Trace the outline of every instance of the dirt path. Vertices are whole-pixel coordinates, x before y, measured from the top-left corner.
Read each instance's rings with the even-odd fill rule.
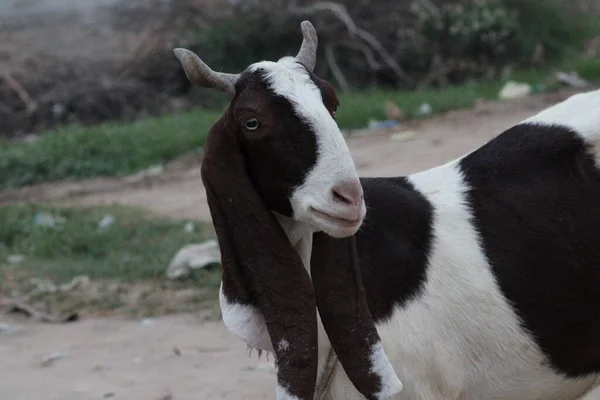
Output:
[[[0,398],[15,400],[41,399],[46,400],[116,399],[139,400],[260,399],[274,398],[274,376],[265,360],[249,359],[244,345],[228,334],[221,323],[202,321],[191,314],[159,318],[149,325],[115,319],[87,320],[69,325],[58,326],[26,323],[22,332],[4,337],[0,332]],[[391,140],[389,132],[349,138],[349,143],[361,176],[376,176],[404,175],[443,163],[474,149],[513,124],[566,96],[565,92],[506,103],[488,104],[473,110],[455,112],[404,128],[417,132],[413,141]],[[117,203],[144,207],[168,217],[209,219],[208,212],[196,160],[171,167],[163,177],[148,179],[101,179],[75,184],[49,184],[8,193],[0,193],[0,203],[22,198],[35,201],[51,200],[65,204],[85,204],[92,205]],[[39,358],[57,351],[65,351],[70,355],[45,368],[39,367]],[[173,348],[179,348],[181,355],[176,355]]]

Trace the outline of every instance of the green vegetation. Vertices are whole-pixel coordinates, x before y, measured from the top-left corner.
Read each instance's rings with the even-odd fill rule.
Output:
[[[79,179],[97,176],[122,176],[157,164],[166,162],[186,152],[201,150],[208,130],[220,114],[222,110],[196,110],[196,111],[141,120],[131,123],[107,123],[92,127],[68,126],[43,134],[38,140],[31,142],[4,142],[0,148],[0,189],[12,188],[47,181],[66,179]],[[510,79],[536,84],[543,83],[554,69],[543,69],[519,71],[504,79],[475,81],[442,89],[431,89],[414,92],[373,89],[340,94],[341,107],[337,117],[339,125],[343,128],[360,128],[365,126],[370,119],[383,119],[385,102],[393,101],[410,117],[414,117],[421,103],[428,102],[436,113],[458,108],[471,107],[477,99],[497,99],[498,92],[504,83]],[[586,79],[600,80],[600,59],[576,59],[558,66],[557,69],[577,72]]]
[[[184,225],[189,221],[174,221],[157,218],[137,209],[127,207],[61,208],[44,207],[36,205],[12,205],[0,208],[0,295],[17,292],[27,294],[36,288],[30,283],[31,278],[43,279],[56,284],[65,283],[80,275],[87,275],[94,286],[81,292],[37,297],[47,305],[52,302],[52,308],[74,310],[81,308],[101,310],[129,307],[131,312],[138,312],[135,305],[146,307],[141,313],[146,315],[155,313],[149,308],[153,304],[157,307],[171,307],[171,311],[183,308],[185,302],[174,303],[166,294],[188,289],[188,303],[196,304],[209,300],[214,301],[220,281],[219,268],[208,268],[195,272],[192,278],[181,282],[170,281],[165,276],[165,271],[171,259],[180,248],[187,244],[201,241],[214,235],[210,225],[195,222],[195,233],[185,232]],[[131,288],[134,284],[146,294],[144,299],[138,299],[139,304],[131,304]],[[40,212],[53,217],[55,225],[51,226],[35,223],[35,218]],[[114,216],[114,223],[104,228],[100,227],[99,222],[107,215]],[[22,260],[13,260],[16,255],[23,256]],[[148,297],[155,296],[154,301]]]
[[[504,79],[476,80],[459,85],[450,86],[443,89],[430,89],[412,92],[375,89],[346,93],[339,95],[341,106],[336,117],[340,126],[344,128],[360,128],[365,126],[370,119],[384,119],[384,109],[386,101],[392,101],[405,112],[407,117],[414,118],[420,105],[426,102],[431,105],[434,113],[449,111],[455,109],[472,107],[477,99],[497,100],[499,91],[508,80],[513,80],[528,83],[533,86],[541,84],[556,70],[575,71],[583,78],[592,81],[600,81],[600,59],[576,59],[571,61],[560,64],[553,68],[551,67],[516,71]],[[556,83],[547,85],[546,90],[552,90],[557,88]]]
[[[42,182],[66,179],[79,179],[97,176],[118,176],[132,173],[147,167],[170,160],[183,153],[201,149],[207,129],[220,116],[220,110],[210,110],[142,119],[131,123],[120,123],[112,122],[90,127],[78,126],[65,126],[41,135],[39,139],[31,142],[5,143],[0,146],[0,189],[4,189]]]
[[[142,280],[163,279],[166,267],[171,259],[180,248],[187,244],[201,241],[212,235],[212,228],[199,222],[195,222],[196,233],[189,233],[184,230],[185,221],[173,221],[149,216],[144,211],[127,207],[56,208],[23,204],[3,206],[0,210],[0,268],[10,268],[4,262],[10,254],[20,254],[24,256],[24,261],[18,264],[19,271],[27,271],[33,275],[42,276],[61,281],[68,280],[78,275],[86,274],[92,279],[117,279],[127,282]],[[35,223],[36,214],[51,215],[55,221],[54,227]],[[101,228],[99,223],[107,215],[114,216],[114,222],[105,228]]]

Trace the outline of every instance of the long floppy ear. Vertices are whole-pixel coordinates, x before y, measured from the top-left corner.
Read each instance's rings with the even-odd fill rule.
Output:
[[[229,109],[209,132],[202,161],[201,172],[207,195],[208,203],[220,246],[223,269],[221,294],[234,312],[239,312],[240,320],[233,323],[242,327],[257,322],[247,320],[248,314],[241,312],[244,308],[257,306],[265,321],[278,363],[278,381],[277,400],[313,400],[317,373],[317,329],[316,304],[311,280],[300,259],[274,215],[265,205],[248,177],[245,160],[240,150],[235,128],[230,123]],[[230,322],[237,315],[229,315]]]
[[[341,239],[337,239],[320,232],[313,235],[313,245],[311,259],[311,273],[318,309],[326,332],[331,342],[332,347],[346,373],[356,389],[368,399],[388,399],[401,391],[403,386],[396,374],[384,350],[368,307],[359,268],[355,236]]]

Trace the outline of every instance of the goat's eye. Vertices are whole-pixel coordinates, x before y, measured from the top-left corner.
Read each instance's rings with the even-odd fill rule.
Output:
[[[250,131],[254,131],[255,130],[259,127],[259,123],[258,119],[254,118],[249,118],[251,119],[246,120],[245,124],[245,128]]]
[[[338,109],[338,105],[335,105],[332,112],[332,116],[333,114],[334,118],[336,114]]]

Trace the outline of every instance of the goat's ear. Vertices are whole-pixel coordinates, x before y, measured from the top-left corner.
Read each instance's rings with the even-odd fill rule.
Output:
[[[368,399],[386,399],[402,391],[402,384],[398,378],[384,350],[368,307],[359,268],[355,237],[336,239],[321,232],[313,235],[313,245],[311,259],[311,273],[318,309],[326,332],[333,348],[344,370],[356,389]]]
[[[234,128],[228,124],[227,112],[212,128],[208,134],[201,166],[201,174],[206,190],[208,203],[220,246],[223,269],[222,294],[229,303],[256,306],[264,317],[278,363],[278,400],[292,399],[313,400],[317,369],[317,329],[316,306],[312,284],[300,258],[274,215],[266,206],[252,184],[247,173],[245,159],[241,153]],[[251,324],[252,321],[239,320],[239,324]]]

